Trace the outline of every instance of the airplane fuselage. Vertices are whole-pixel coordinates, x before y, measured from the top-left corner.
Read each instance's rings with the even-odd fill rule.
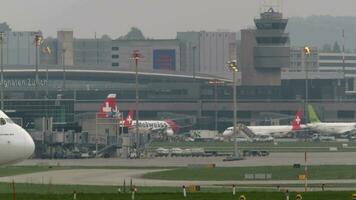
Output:
[[[317,123],[313,123],[307,124],[307,127],[310,128],[310,129],[320,133],[331,134],[343,134],[352,131],[356,129],[356,123],[337,122],[329,122],[331,123],[325,122],[315,122]]]
[[[289,125],[284,125],[286,126],[281,125],[279,126],[250,126],[246,127],[248,128],[254,133],[257,135],[266,135],[281,134],[285,133],[286,134],[291,131],[291,126]]]
[[[256,136],[276,136],[280,137],[284,136],[289,133],[293,131],[290,125],[278,125],[276,126],[247,126],[247,128],[251,130]],[[231,137],[233,134],[233,127],[229,127],[223,132],[223,136],[226,137]],[[300,125],[301,130],[307,127],[304,125]]]
[[[139,128],[153,130],[161,130],[165,129],[167,135],[170,136],[174,135],[174,132],[172,128],[166,121],[150,120],[141,120],[137,123],[139,123]],[[133,120],[131,126],[134,127],[136,126],[136,120]]]
[[[0,165],[4,165],[16,163],[26,159],[30,157],[34,152],[35,146],[31,136],[22,128],[13,122],[0,110]]]
[[[256,136],[264,136],[268,135],[271,136],[277,134],[277,135],[282,134],[286,134],[290,132],[291,132],[291,126],[289,125],[281,125],[277,126],[247,126],[247,128],[251,130]],[[229,127],[223,132],[223,136],[226,137],[232,136],[233,134],[233,127]]]

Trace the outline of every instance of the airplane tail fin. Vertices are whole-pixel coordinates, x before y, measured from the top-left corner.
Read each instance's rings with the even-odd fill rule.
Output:
[[[116,116],[120,113],[119,112],[116,101],[116,94],[109,94],[105,100],[103,102],[101,106],[98,111],[97,117],[100,118],[111,118]]]
[[[310,104],[308,104],[308,113],[309,119],[311,123],[316,123],[321,122],[314,109],[312,105]]]
[[[303,111],[302,110],[298,110],[296,114],[294,119],[293,120],[292,125],[292,129],[293,131],[298,130],[302,129],[301,128],[301,123],[302,119],[301,121],[303,115]]]
[[[130,110],[128,113],[128,114],[124,121],[124,126],[127,127],[131,126],[132,124],[133,119],[134,121],[135,112],[134,110]]]
[[[180,131],[180,126],[174,121],[170,119],[164,120],[168,123],[166,124],[169,124],[172,129],[175,135],[176,134]]]

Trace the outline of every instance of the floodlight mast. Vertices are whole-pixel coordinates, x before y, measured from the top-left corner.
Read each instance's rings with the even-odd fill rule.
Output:
[[[234,144],[234,152],[233,156],[235,157],[239,157],[237,142],[237,126],[236,128],[237,122],[237,105],[236,95],[237,97],[236,90],[236,72],[240,71],[239,70],[237,64],[237,60],[231,60],[227,62],[227,68],[232,72],[233,76],[233,126]]]

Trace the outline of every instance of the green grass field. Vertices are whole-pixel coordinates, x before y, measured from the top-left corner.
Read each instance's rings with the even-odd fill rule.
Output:
[[[127,182],[124,189],[124,185],[112,186],[106,186],[84,185],[67,185],[47,184],[49,183],[41,184],[19,183],[15,183],[15,188],[18,193],[24,193],[47,194],[51,193],[60,194],[68,194],[76,191],[79,193],[118,193],[119,189],[123,193],[124,191],[129,192],[130,184]],[[140,193],[176,193],[181,191],[181,187],[137,187]],[[220,186],[218,187],[201,187],[201,192],[219,193],[223,192],[227,192],[231,191],[231,186]],[[273,186],[257,187],[248,187],[241,185],[241,188],[238,188],[238,190],[251,191],[258,191],[262,192],[267,191],[276,191],[276,186],[272,185]],[[0,194],[4,194],[8,193],[12,191],[12,183],[0,183]],[[310,185],[310,187],[317,188],[321,187],[317,185]],[[290,187],[299,187],[294,185],[287,186]],[[344,187],[340,185],[339,187]]]
[[[15,188],[18,193],[25,193],[46,194],[51,193],[62,194],[66,194],[71,193],[76,190],[79,193],[114,193],[118,192],[119,187],[121,191],[129,191],[129,183],[127,183],[125,190],[122,185],[118,186],[106,186],[84,185],[59,185],[46,183],[44,184],[18,183],[15,183]],[[163,192],[163,191],[168,192],[179,192],[181,188],[167,187],[139,187],[139,191],[144,193]],[[12,191],[12,183],[0,183],[0,194],[8,193]],[[222,188],[212,189],[206,188],[205,191],[222,192],[226,192],[227,190]]]
[[[272,180],[296,180],[299,175],[304,173],[304,167],[299,168],[294,168],[291,166],[258,166],[256,167],[220,167],[209,169],[211,168],[174,168],[170,170],[145,174],[144,178],[154,179],[175,180],[244,180],[244,174],[272,174]],[[352,165],[324,165],[320,166],[308,166],[309,179],[319,180],[338,179],[356,179],[356,166]],[[68,167],[22,166],[10,166],[8,167],[0,167],[0,177],[39,172],[53,170],[76,169],[124,169],[120,167],[82,167],[78,166],[74,167]]]
[[[11,176],[22,174],[32,173],[45,171],[62,169],[61,167],[37,166],[7,166],[3,167],[0,167],[0,177]]]
[[[230,193],[203,193],[199,192],[195,193],[189,193],[185,199],[181,193],[143,193],[137,192],[134,199],[141,200],[178,200],[182,199],[195,200],[236,200],[242,193],[246,198],[248,200],[285,200],[285,194],[281,192],[242,192],[238,193],[234,196]],[[304,200],[344,200],[351,199],[352,192],[309,192],[305,193],[301,193]],[[95,194],[89,193],[77,193],[77,200],[118,200],[116,199],[125,200],[131,200],[131,194],[128,193],[124,194],[114,193],[110,194],[104,193],[99,193]],[[16,194],[17,200],[58,200],[73,199],[73,194]],[[12,199],[12,194],[2,194],[1,197],[3,199]],[[290,199],[295,199],[296,193],[289,193]]]
[[[132,167],[112,166],[99,166],[101,167],[95,166],[46,166],[5,166],[0,167],[0,177],[10,176],[14,176],[16,175],[32,173],[56,170],[77,169],[162,169],[164,168],[160,167]],[[171,168],[174,168],[172,167],[165,167],[164,169]]]
[[[265,173],[272,174],[272,180],[297,180],[298,176],[299,175],[304,173],[304,167],[296,169],[291,166],[270,166],[268,167],[240,167],[210,168],[182,168],[164,171],[145,174],[144,178],[154,179],[175,180],[213,180],[217,181],[230,180],[244,180],[244,174],[252,174]],[[319,180],[336,179],[356,179],[356,166],[350,166],[347,165],[343,166],[308,166],[309,179]]]
[[[277,142],[277,145],[271,142],[266,143],[254,142],[244,142],[238,143],[238,147],[242,150],[248,149],[265,150],[272,152],[302,152],[306,151],[311,152],[328,152],[330,147],[337,147],[338,151],[345,152],[356,152],[356,142],[309,142],[300,141],[296,142]],[[233,149],[233,142],[153,142],[149,147],[151,151],[155,151],[158,147],[169,148],[177,147],[182,148],[195,148],[199,147],[203,148],[208,151],[231,152]],[[343,147],[343,144],[347,144],[347,147]]]

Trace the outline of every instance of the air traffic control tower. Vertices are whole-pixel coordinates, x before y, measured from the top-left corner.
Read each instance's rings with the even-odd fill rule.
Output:
[[[282,13],[276,11],[272,8],[269,8],[268,10],[260,14],[260,18],[254,20],[257,29],[249,29],[241,30],[241,54],[240,61],[242,77],[241,81],[241,85],[248,86],[279,86],[281,82],[281,69],[289,67],[290,63],[290,45],[289,34],[284,32],[288,22],[288,19],[284,19]]]

